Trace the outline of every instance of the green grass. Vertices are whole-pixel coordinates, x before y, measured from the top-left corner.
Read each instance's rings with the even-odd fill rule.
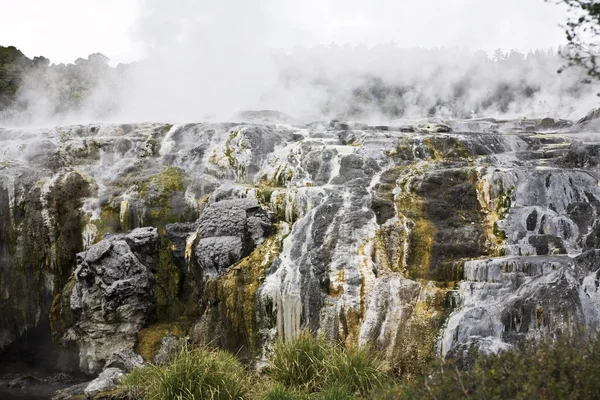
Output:
[[[224,351],[213,351],[202,348],[190,348],[186,347],[178,354],[170,364],[163,366],[156,366],[152,365],[135,370],[123,379],[122,386],[129,398],[148,400],[241,400],[246,398],[250,387],[250,378],[248,373],[234,356]]]
[[[381,387],[389,381],[387,370],[383,361],[379,356],[378,352],[368,347],[352,347],[344,349],[321,338],[315,337],[308,332],[303,332],[292,341],[288,342],[280,341],[275,344],[271,357],[271,362],[268,372],[271,378],[278,383],[288,388],[304,390],[309,393],[318,392],[321,399],[346,398],[352,398],[353,394],[366,395],[374,389]]]
[[[327,382],[336,385],[336,387],[343,387],[349,389],[350,393],[358,393],[362,395],[366,395],[375,389],[383,386],[389,382],[388,370],[383,360],[375,350],[369,347],[354,346],[346,349],[339,349],[331,354],[326,363],[326,370]]]
[[[250,373],[230,353],[202,348],[184,348],[169,365],[161,366],[150,366],[134,371],[123,379],[121,393],[129,399],[152,400],[228,400],[232,399],[265,400],[334,400],[459,399],[600,399],[600,340],[579,335],[565,336],[537,343],[525,343],[517,348],[497,354],[480,355],[468,352],[459,364],[446,360],[438,360],[427,368],[423,374],[410,379],[398,377],[392,378],[385,363],[377,351],[368,347],[343,347],[305,332],[292,341],[275,343],[266,373]]]
[[[351,400],[357,398],[352,394],[352,389],[348,386],[342,383],[335,383],[337,384],[332,384],[326,387],[320,392],[314,394],[312,398],[316,400]]]
[[[263,394],[259,396],[260,400],[306,400],[310,399],[310,395],[305,391],[293,389],[280,384],[275,384],[270,388]]]
[[[276,343],[270,358],[269,375],[277,382],[289,387],[296,387],[311,391],[320,389],[325,381],[325,372],[326,374],[325,362],[326,358],[330,356],[333,351],[333,345],[321,338],[315,338],[308,332],[303,332],[296,337],[294,341],[288,342],[281,340]]]

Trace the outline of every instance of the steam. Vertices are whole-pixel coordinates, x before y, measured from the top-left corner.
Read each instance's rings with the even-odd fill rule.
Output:
[[[188,120],[202,120],[208,117],[226,118],[231,116],[231,111],[252,107],[263,89],[274,84],[277,78],[277,73],[270,54],[263,42],[268,33],[266,29],[266,8],[269,2],[245,2],[226,0],[219,2],[218,7],[207,2],[185,1],[178,2],[178,7],[166,6],[164,1],[148,0],[142,9],[146,10],[138,26],[138,34],[149,57],[132,76],[133,87],[123,106],[123,115],[137,119],[146,119],[150,116],[161,119]]]
[[[393,43],[364,45],[317,45],[314,34],[302,30],[296,22],[312,17],[317,24],[325,24],[335,10],[343,15],[322,30],[334,38],[341,21],[368,38],[374,19],[358,2],[350,1],[345,9],[337,0],[327,5],[309,0],[304,9],[296,6],[292,12],[285,10],[292,2],[270,0],[255,2],[224,0],[217,4],[187,0],[178,2],[176,7],[161,0],[143,0],[141,9],[143,13],[134,29],[134,36],[146,55],[144,60],[130,65],[111,68],[97,59],[82,66],[78,71],[91,77],[79,103],[66,109],[63,105],[69,87],[60,73],[42,74],[36,69],[25,79],[20,92],[21,103],[27,104],[27,112],[10,116],[13,123],[141,122],[146,121],[184,122],[235,119],[239,111],[249,109],[272,109],[284,112],[302,121],[324,118],[339,118],[383,123],[400,119],[495,117],[505,118],[546,116],[578,119],[597,104],[597,86],[581,84],[585,72],[573,68],[559,75],[557,71],[565,61],[552,50],[538,50],[523,54],[516,51],[487,53],[454,47],[428,49],[403,47]],[[449,35],[453,28],[433,19],[427,21],[429,26],[416,32],[425,35],[428,28],[431,42],[436,30]],[[394,26],[392,16],[386,16],[381,28],[386,33]],[[405,24],[410,17],[395,5],[393,9]],[[476,7],[470,0],[459,0],[462,6]],[[309,43],[307,47],[291,47],[289,43]],[[376,0],[378,7],[387,2]],[[466,17],[473,24],[482,23]],[[465,40],[463,32],[456,37]]]

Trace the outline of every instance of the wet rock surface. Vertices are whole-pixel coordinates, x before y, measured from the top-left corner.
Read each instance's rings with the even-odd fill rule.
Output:
[[[59,343],[76,351],[83,372],[99,374],[116,351],[134,351],[140,329],[184,321],[192,341],[215,343],[256,361],[264,358],[270,343],[278,336],[289,338],[305,328],[348,343],[372,343],[406,369],[437,352],[456,358],[472,346],[482,351],[496,351],[521,342],[586,326],[591,333],[600,327],[600,299],[597,286],[600,195],[598,176],[600,136],[592,130],[597,111],[578,123],[553,119],[499,121],[494,119],[401,121],[390,126],[376,126],[344,121],[329,121],[298,125],[269,125],[291,123],[284,114],[256,112],[239,116],[248,123],[151,124],[75,126],[36,130],[0,129],[0,311],[12,318],[0,320],[0,347],[9,346],[46,319]],[[161,346],[164,335],[151,339],[153,357]],[[129,361],[120,360],[114,366],[127,371]],[[165,358],[175,346],[166,337]]]
[[[80,385],[81,379],[66,374],[60,373],[49,375],[38,371],[32,374],[24,373],[20,373],[0,374],[0,398],[7,399],[50,399],[56,391],[68,391],[70,387],[81,385],[87,385],[87,382]],[[83,393],[83,388],[80,392]]]

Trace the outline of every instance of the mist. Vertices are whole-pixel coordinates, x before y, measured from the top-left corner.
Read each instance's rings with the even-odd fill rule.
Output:
[[[111,68],[104,64],[96,68],[80,100],[74,107],[61,107],[65,88],[55,83],[59,78],[33,71],[25,79],[19,94],[20,103],[26,104],[26,112],[14,113],[3,119],[14,124],[51,124],[109,122],[183,122],[239,119],[239,111],[270,109],[287,113],[299,122],[328,118],[335,118],[384,123],[401,119],[438,118],[446,119],[484,117],[509,118],[547,116],[578,119],[598,103],[598,86],[582,84],[586,72],[573,68],[558,75],[557,70],[565,63],[554,48],[535,49],[535,35],[545,35],[557,43],[562,32],[553,24],[541,24],[539,19],[560,20],[563,10],[555,5],[529,0],[521,2],[513,0],[500,4],[482,5],[470,0],[460,0],[450,6],[431,0],[423,4],[377,0],[369,8],[357,1],[308,1],[301,6],[288,1],[267,0],[254,4],[238,0],[216,2],[181,0],[176,7],[162,0],[142,0],[141,13],[132,30],[132,38],[145,56],[140,62]],[[426,11],[431,6],[437,6],[437,12]]]

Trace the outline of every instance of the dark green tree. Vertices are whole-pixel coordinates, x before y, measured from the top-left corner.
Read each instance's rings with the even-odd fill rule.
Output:
[[[0,46],[0,110],[12,106],[15,101],[18,90],[25,74],[32,68],[33,62],[14,46],[10,46],[6,47]]]

